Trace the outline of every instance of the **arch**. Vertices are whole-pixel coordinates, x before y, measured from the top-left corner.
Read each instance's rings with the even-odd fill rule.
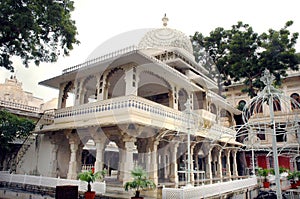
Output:
[[[170,107],[172,107],[172,91],[171,86],[168,81],[167,81],[162,77],[152,72],[148,71],[141,71],[143,72],[139,73],[138,92],[137,91],[138,96],[145,98],[157,103]]]
[[[246,104],[246,101],[245,100],[241,100],[238,102],[237,109],[242,111],[244,108]]]
[[[106,86],[105,90],[106,90],[107,99],[108,99],[121,96],[125,96],[126,85],[125,78],[125,70],[123,69],[124,68],[119,67],[112,69],[108,74],[106,80]]]
[[[276,96],[274,97],[273,98],[273,110],[276,111],[281,111],[281,104],[280,99]]]
[[[181,88],[178,92],[178,110],[181,111],[185,110],[186,109],[185,104],[189,98],[187,91],[185,89]]]
[[[223,126],[228,127],[235,125],[233,124],[232,115],[230,112],[224,109],[221,109],[220,114],[221,120],[223,124]]]
[[[296,104],[299,103],[300,103],[300,98],[298,93],[292,93],[290,97],[292,98],[291,101],[291,108],[292,110],[296,109],[300,109],[299,105]]]
[[[74,83],[73,81],[69,81],[66,85],[63,90],[63,92],[61,100],[61,106],[59,107],[64,108],[65,108],[67,103],[67,100],[69,96],[68,92],[69,93],[73,88],[74,90]]]
[[[217,115],[217,108],[215,104],[213,103],[211,103],[210,106],[210,112]]]
[[[97,80],[95,75],[90,75],[84,80],[82,88],[83,99],[82,99],[84,104],[96,101],[97,97]]]
[[[257,100],[251,102],[250,109],[251,115],[259,113],[262,113],[263,111],[263,100],[262,98],[258,98]]]

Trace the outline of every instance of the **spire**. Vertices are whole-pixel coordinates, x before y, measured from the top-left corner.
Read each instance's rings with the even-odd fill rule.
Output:
[[[165,27],[167,26],[167,22],[170,20],[166,17],[166,12],[163,18],[162,19],[164,28]]]

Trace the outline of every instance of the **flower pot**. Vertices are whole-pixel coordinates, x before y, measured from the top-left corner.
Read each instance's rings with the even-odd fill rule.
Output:
[[[291,188],[293,189],[297,189],[297,183],[293,182],[292,184],[291,182]]]
[[[297,186],[300,186],[300,180],[297,181]]]
[[[85,192],[85,199],[94,199],[96,194],[96,192],[92,191],[90,192]]]
[[[270,182],[266,181],[264,182],[263,183],[263,187],[265,188],[269,188],[270,186]]]
[[[131,199],[145,199],[142,197],[131,197]]]

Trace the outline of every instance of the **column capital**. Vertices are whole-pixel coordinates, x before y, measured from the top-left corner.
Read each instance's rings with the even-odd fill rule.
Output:
[[[67,130],[65,133],[66,136],[69,141],[69,144],[78,144],[80,143],[80,139],[76,131],[74,130]]]

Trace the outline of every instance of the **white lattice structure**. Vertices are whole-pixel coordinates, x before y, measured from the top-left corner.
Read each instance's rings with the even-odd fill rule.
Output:
[[[203,198],[216,197],[224,195],[227,193],[241,191],[243,192],[245,189],[249,189],[254,188],[257,186],[257,180],[256,176],[251,178],[231,181],[206,185],[201,186],[197,187],[184,187],[179,189],[173,188],[163,188],[162,191],[162,198],[165,199],[196,199]]]

